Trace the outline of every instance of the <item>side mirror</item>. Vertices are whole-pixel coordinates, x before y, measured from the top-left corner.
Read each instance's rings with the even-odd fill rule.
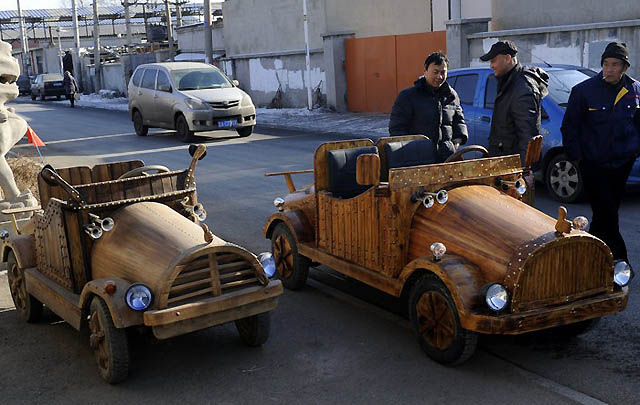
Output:
[[[158,88],[159,92],[160,91],[171,93],[172,91],[172,87],[169,85],[159,85]]]
[[[356,166],[356,180],[359,185],[368,186],[378,186],[380,182],[380,158],[378,154],[363,154],[357,157]]]
[[[233,85],[236,87],[238,87],[240,84],[238,80],[232,80]]]

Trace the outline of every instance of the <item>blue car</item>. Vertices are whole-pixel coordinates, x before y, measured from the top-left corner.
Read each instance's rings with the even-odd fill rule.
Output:
[[[597,73],[587,68],[570,65],[538,65],[549,74],[549,95],[542,100],[541,129],[543,140],[542,159],[536,174],[537,180],[544,182],[552,198],[567,203],[577,201],[583,194],[583,185],[581,175],[576,165],[567,159],[563,149],[560,129],[563,117],[572,87]],[[475,144],[488,147],[488,138],[490,130],[493,108],[497,92],[497,80],[488,66],[475,68],[456,69],[449,71],[447,81],[459,94],[469,133],[469,140],[466,144]],[[640,186],[640,158],[635,163],[627,184],[627,188]]]

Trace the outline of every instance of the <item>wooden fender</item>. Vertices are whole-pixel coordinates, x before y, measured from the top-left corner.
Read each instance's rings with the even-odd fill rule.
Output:
[[[87,312],[93,296],[96,295],[103,299],[107,305],[116,328],[124,328],[136,325],[143,325],[143,311],[133,311],[126,303],[125,297],[128,289],[132,284],[122,279],[97,279],[89,282],[85,285],[81,293],[78,306]],[[114,293],[111,295],[106,292],[105,287],[109,284],[114,284],[116,288]]]
[[[2,261],[6,262],[8,257],[9,251],[13,251],[16,257],[17,263],[20,268],[25,269],[37,266],[37,262],[35,248],[35,243],[33,235],[20,235],[14,236],[6,240],[2,247]]]
[[[265,238],[270,239],[273,231],[277,224],[281,222],[285,223],[296,240],[297,243],[313,242],[314,238],[314,231],[312,227],[309,223],[303,212],[297,210],[278,212],[272,215],[264,226],[263,231]]]

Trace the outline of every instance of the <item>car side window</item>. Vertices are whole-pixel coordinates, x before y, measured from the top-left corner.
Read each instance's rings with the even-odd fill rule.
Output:
[[[488,76],[486,86],[485,92],[484,107],[489,109],[493,109],[495,104],[495,100],[497,95],[497,78],[492,74]]]
[[[466,75],[458,75],[454,85],[453,86],[458,94],[460,99],[460,103],[464,105],[473,105],[473,102],[477,85],[478,78],[478,74],[468,74]]]
[[[134,74],[133,79],[132,77],[132,82],[136,87],[140,87],[140,83],[145,70],[146,69],[138,69]]]
[[[153,90],[155,89],[155,85],[157,70],[155,69],[146,69],[143,77],[141,87],[144,88]]]
[[[156,88],[161,91],[168,91],[165,89],[169,89],[171,88],[171,84],[168,77],[166,73],[162,71],[158,71],[157,82]]]

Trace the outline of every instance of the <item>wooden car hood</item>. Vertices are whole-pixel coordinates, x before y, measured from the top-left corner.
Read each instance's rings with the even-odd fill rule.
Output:
[[[504,279],[513,260],[526,260],[525,256],[518,259],[517,254],[525,251],[530,252],[535,249],[523,249],[530,243],[532,248],[536,242],[544,239],[545,243],[558,239],[586,236],[584,232],[574,230],[562,237],[555,233],[555,219],[501,192],[494,187],[483,185],[469,185],[449,190],[449,201],[443,205],[436,204],[428,210],[421,205],[414,215],[410,236],[409,261],[421,256],[431,255],[430,245],[435,242],[441,242],[446,246],[448,254],[453,254],[463,257],[480,268],[487,282],[498,282]]]

